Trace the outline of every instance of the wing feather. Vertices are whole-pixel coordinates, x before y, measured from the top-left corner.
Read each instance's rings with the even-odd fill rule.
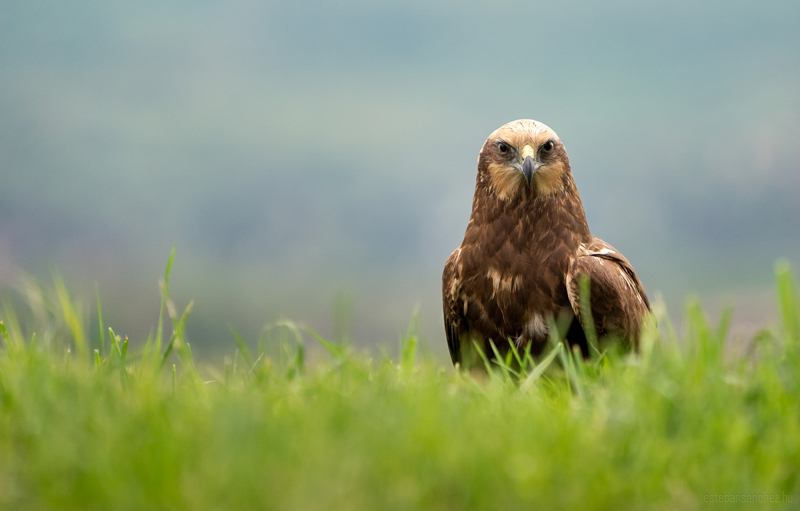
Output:
[[[457,291],[458,285],[458,280],[456,274],[456,260],[460,251],[460,247],[452,253],[445,264],[442,280],[444,324],[448,348],[453,364],[455,365],[460,362],[460,329],[464,323],[463,318],[458,305],[459,299]]]
[[[577,317],[581,318],[580,295],[579,289],[581,277],[586,276],[590,281],[590,308],[598,335],[618,335],[636,346],[643,317],[650,309],[649,301],[643,286],[630,263],[621,253],[597,237],[593,237],[590,243],[581,245],[578,256],[569,269],[567,280],[568,294],[571,306]]]

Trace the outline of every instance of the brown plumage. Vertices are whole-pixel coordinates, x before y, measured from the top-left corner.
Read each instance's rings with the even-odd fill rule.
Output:
[[[522,350],[529,348],[534,356],[540,354],[547,342],[549,318],[567,318],[571,323],[566,337],[570,344],[578,346],[586,357],[590,352],[581,322],[579,285],[583,275],[590,281],[590,307],[598,337],[617,336],[636,348],[642,318],[650,308],[647,295],[633,268],[621,253],[590,233],[565,149],[555,132],[543,124],[532,120],[519,120],[504,125],[489,136],[479,154],[477,179],[471,215],[462,244],[448,257],[443,274],[443,298],[445,331],[453,364],[471,365],[476,360],[473,341],[491,356],[490,338],[500,350],[507,349],[509,340]]]

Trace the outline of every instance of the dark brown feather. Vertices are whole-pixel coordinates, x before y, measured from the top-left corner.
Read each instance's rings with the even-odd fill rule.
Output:
[[[628,260],[614,248],[597,237],[593,237],[589,244],[580,247],[579,256],[572,265],[567,276],[568,293],[574,313],[583,319],[580,298],[580,281],[582,277],[588,277],[590,282],[589,303],[594,325],[598,336],[617,336],[636,348],[642,319],[650,308],[649,301],[642,284]]]

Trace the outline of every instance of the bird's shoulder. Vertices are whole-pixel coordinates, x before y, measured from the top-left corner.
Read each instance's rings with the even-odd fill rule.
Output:
[[[620,275],[627,286],[630,286],[641,299],[646,307],[651,308],[643,285],[630,262],[621,252],[608,243],[596,236],[592,236],[589,240],[580,244],[576,260],[571,269],[569,277],[573,277],[579,273],[588,273],[590,277],[600,278],[617,283],[616,277],[610,279],[611,275]],[[607,268],[602,266],[602,260],[612,264]],[[599,266],[590,261],[599,261]]]

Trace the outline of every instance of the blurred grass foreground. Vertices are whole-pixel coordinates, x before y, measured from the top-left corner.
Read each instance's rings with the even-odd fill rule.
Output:
[[[263,344],[253,354],[241,339],[234,356],[221,367],[196,368],[183,332],[190,306],[180,315],[170,301],[168,264],[158,329],[139,351],[128,350],[128,342],[103,325],[98,302],[98,348],[92,349],[82,316],[58,280],[53,302],[59,314],[36,320],[34,333],[6,306],[0,327],[0,509],[505,509],[598,509],[795,508],[800,497],[800,318],[796,290],[788,265],[779,265],[776,274],[782,326],[763,330],[741,350],[726,347],[730,315],[710,326],[697,304],[688,306],[686,331],[677,337],[663,310],[657,312],[660,328],[645,331],[640,355],[605,353],[585,362],[572,357],[557,340],[547,356],[521,373],[500,362],[484,377],[453,371],[416,354],[417,339],[412,329],[401,342],[398,362],[385,355],[380,359],[324,339],[309,329],[288,321],[274,325],[292,338],[278,355],[269,356]],[[304,342],[314,340],[331,354],[313,365],[304,361]],[[172,333],[167,336],[166,317],[172,320]]]

